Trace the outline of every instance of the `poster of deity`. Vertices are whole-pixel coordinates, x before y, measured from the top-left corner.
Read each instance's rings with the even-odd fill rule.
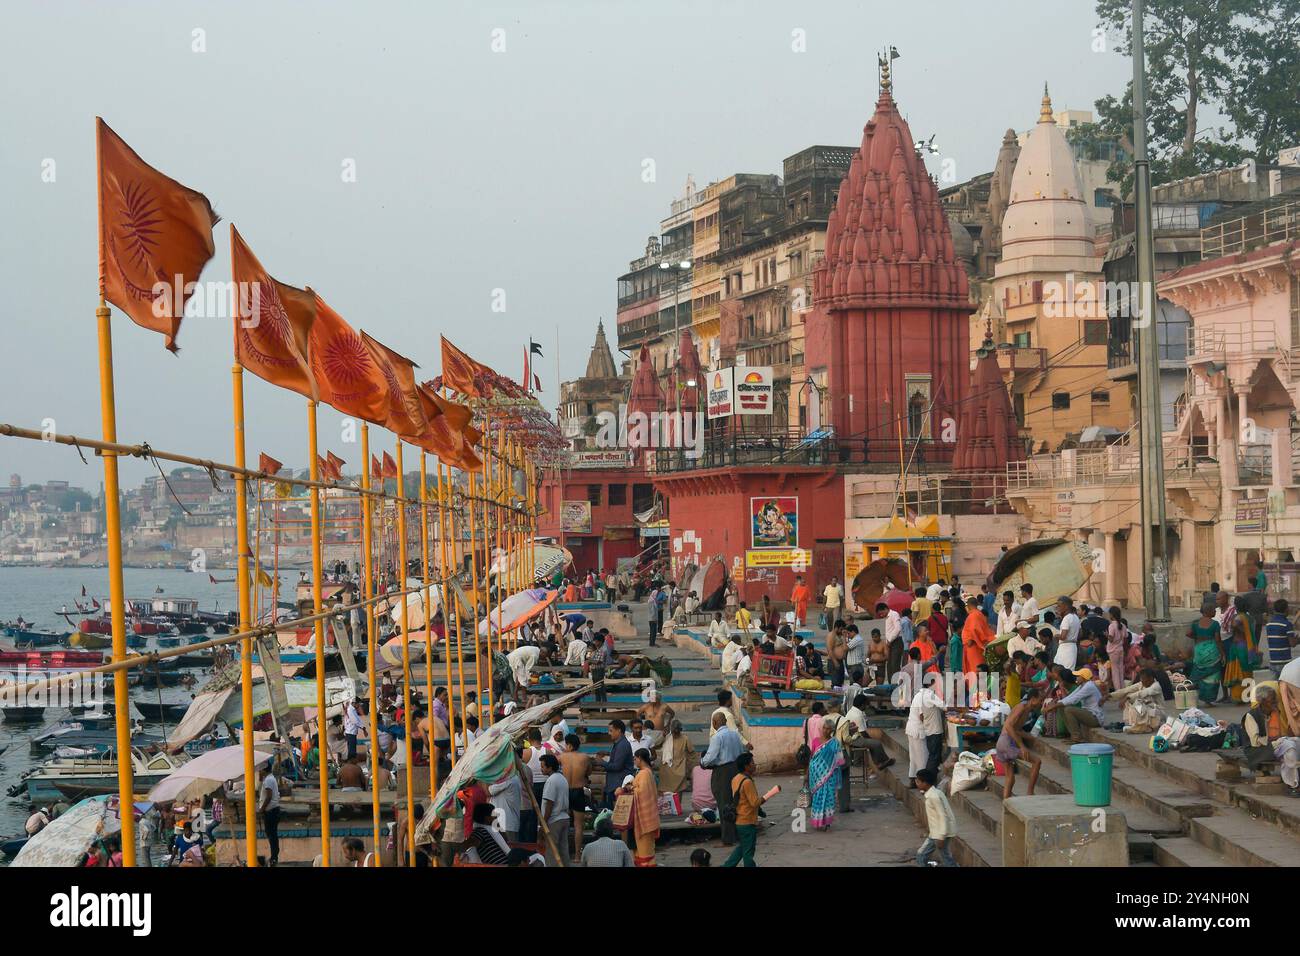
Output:
[[[768,548],[792,548],[798,545],[798,497],[751,497],[751,547],[755,549]]]

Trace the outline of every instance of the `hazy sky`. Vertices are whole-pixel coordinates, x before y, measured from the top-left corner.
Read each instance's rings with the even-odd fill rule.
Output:
[[[895,94],[918,140],[935,134],[941,151],[928,165],[951,157],[960,181],[992,168],[1004,129],[1032,126],[1045,80],[1057,107],[1089,108],[1100,95],[1120,92],[1131,65],[1116,53],[1093,53],[1094,14],[1088,0],[709,2],[699,0],[524,2],[239,2],[6,0],[0,18],[0,315],[5,330],[0,420],[35,427],[52,417],[59,432],[100,435],[95,327],[96,255],[93,117],[99,113],[146,161],[208,196],[224,220],[234,222],[268,270],[282,281],[315,287],[347,320],[421,363],[426,378],[439,373],[438,333],[504,373],[520,377],[523,345],[531,334],[547,352],[538,365],[547,406],[555,404],[557,328],[561,378],[581,374],[599,317],[613,335],[617,277],[637,255],[690,173],[699,186],[736,172],[780,173],[782,158],[811,144],[857,145],[876,98],[876,50],[897,45]],[[230,320],[217,315],[185,320],[177,357],[114,309],[119,437],[230,461]],[[249,459],[264,451],[299,468],[307,463],[304,400],[246,375]],[[102,476],[97,460],[84,467],[71,448],[0,438],[0,481],[15,470],[28,482],[60,477],[96,489]],[[356,466],[358,450],[339,441],[339,415],[321,409],[321,444]],[[204,280],[229,279],[228,235],[223,222]],[[153,466],[126,460],[123,481],[135,485]],[[505,313],[491,311],[495,289],[505,290]],[[654,160],[656,182],[642,181],[645,159]],[[355,161],[356,182],[343,182],[343,163]],[[55,182],[42,182],[45,161],[54,160]],[[392,435],[375,429],[372,440],[391,448]],[[193,50],[200,29],[206,52]]]

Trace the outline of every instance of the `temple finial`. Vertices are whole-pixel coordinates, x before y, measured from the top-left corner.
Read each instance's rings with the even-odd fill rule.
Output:
[[[891,94],[892,86],[890,60],[888,54],[878,56],[879,74],[879,85],[881,93],[887,95]]]
[[[1041,102],[1039,122],[1054,122],[1052,103],[1048,89],[1048,85],[1045,81],[1044,86],[1043,98]]]

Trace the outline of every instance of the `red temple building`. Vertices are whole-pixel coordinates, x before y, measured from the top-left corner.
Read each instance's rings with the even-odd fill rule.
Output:
[[[833,425],[838,442],[854,447],[850,461],[898,461],[901,440],[925,442],[928,462],[951,461],[959,416],[958,398],[966,393],[969,379],[969,298],[967,274],[955,255],[951,234],[937,191],[892,96],[888,65],[883,66],[875,114],[865,126],[861,146],[853,157],[828,222],[825,257],[814,276],[814,308],[807,321],[806,366],[811,370],[826,369],[827,401],[825,421]]]

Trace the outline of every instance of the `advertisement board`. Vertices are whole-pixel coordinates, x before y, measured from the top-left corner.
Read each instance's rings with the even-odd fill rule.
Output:
[[[561,528],[563,532],[577,534],[591,533],[592,524],[591,503],[585,499],[578,501],[563,501],[561,505]]]
[[[706,403],[707,407],[707,418],[712,419],[731,417],[735,412],[734,369],[727,368],[704,373],[707,385]]]
[[[773,371],[771,367],[739,367],[733,370],[735,402],[735,415],[771,415],[773,410]]]

